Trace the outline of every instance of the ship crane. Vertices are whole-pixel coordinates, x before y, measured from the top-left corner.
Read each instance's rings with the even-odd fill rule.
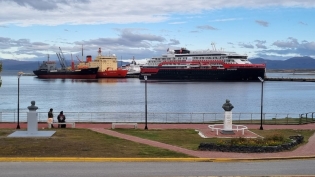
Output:
[[[60,52],[61,53],[56,53],[59,60],[61,66],[63,70],[66,69],[66,64],[64,55],[60,47],[59,46]]]
[[[78,58],[80,57],[76,56],[79,62],[83,62]]]

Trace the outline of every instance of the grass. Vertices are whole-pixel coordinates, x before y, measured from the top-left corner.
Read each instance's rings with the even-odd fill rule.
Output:
[[[156,130],[150,130],[130,129],[115,129],[115,131],[122,133],[140,137],[143,138],[161,142],[182,147],[193,150],[198,150],[198,147],[201,142],[205,143],[210,142],[219,142],[223,139],[217,138],[208,138],[206,139],[199,136],[195,130],[189,129],[178,129]],[[279,134],[285,138],[289,138],[291,136],[299,134],[304,136],[304,143],[301,144],[306,144],[309,137],[313,135],[315,131],[313,130],[296,130],[287,129],[283,130],[250,130],[261,136],[266,137],[271,136],[275,134]],[[227,140],[229,139],[224,139]]]
[[[137,143],[125,140],[84,129],[57,129],[55,134],[50,138],[7,138],[8,135],[14,132],[14,130],[0,129],[0,157],[113,157],[119,158],[126,157],[141,157],[166,157],[170,158],[185,157],[189,157],[187,155],[171,151]]]
[[[115,131],[122,133],[131,135],[143,138],[161,142],[189,149],[196,150],[197,150],[200,143],[203,142],[213,142],[216,140],[214,139],[205,139],[199,136],[197,132],[195,130],[191,129],[168,129],[164,130],[158,129],[147,130],[137,129],[115,129]]]
[[[102,134],[86,129],[55,129],[56,133],[50,138],[7,138],[7,136],[15,131],[11,129],[0,129],[0,157],[87,157],[130,158],[132,157],[137,158],[152,158],[165,157],[169,158],[188,157],[187,155],[171,151],[137,143]],[[218,138],[207,138],[207,139],[200,137],[196,131],[192,129],[178,129],[156,130],[128,129],[115,129],[115,131],[143,138],[157,141],[185,148],[193,150],[197,150],[200,143],[203,142],[216,142],[221,140]],[[279,134],[285,137],[299,134],[303,136],[306,144],[308,138],[314,134],[314,130],[250,130],[264,137],[275,134]]]

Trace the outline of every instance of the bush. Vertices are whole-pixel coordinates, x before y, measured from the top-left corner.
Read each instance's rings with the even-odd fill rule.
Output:
[[[290,149],[298,144],[302,143],[304,139],[304,137],[300,135],[294,136],[290,136],[290,138],[289,139],[285,139],[283,135],[278,134],[274,134],[265,138],[250,139],[242,138],[243,137],[227,140],[219,140],[215,143],[201,143],[198,148],[200,150],[218,151],[227,152],[277,152]]]

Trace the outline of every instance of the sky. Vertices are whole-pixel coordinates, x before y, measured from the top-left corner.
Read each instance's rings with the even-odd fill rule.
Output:
[[[102,55],[115,54],[118,60],[129,60],[133,58],[139,60],[159,56],[166,53],[167,49],[176,49],[184,47],[191,51],[212,49],[236,52],[240,54],[247,54],[249,58],[261,58],[275,60],[285,60],[292,57],[307,56],[315,58],[315,0],[187,0],[158,0],[154,1],[142,0],[0,0],[0,59],[11,59],[25,61],[32,61],[47,60],[48,53],[51,60],[58,60],[56,53],[62,51],[67,59],[85,59],[85,55],[90,55],[94,58],[97,54],[98,48],[102,49]]]

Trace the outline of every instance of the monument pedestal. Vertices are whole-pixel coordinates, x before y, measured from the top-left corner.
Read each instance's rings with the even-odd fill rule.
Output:
[[[221,131],[222,134],[235,134],[233,130],[232,129],[232,111],[225,111],[224,118],[224,122],[223,129]]]
[[[50,137],[57,131],[38,131],[38,121],[37,114],[36,110],[38,109],[36,105],[35,107],[35,101],[31,101],[32,105],[30,106],[28,106],[29,111],[27,114],[27,131],[17,131],[7,136],[10,137]]]

